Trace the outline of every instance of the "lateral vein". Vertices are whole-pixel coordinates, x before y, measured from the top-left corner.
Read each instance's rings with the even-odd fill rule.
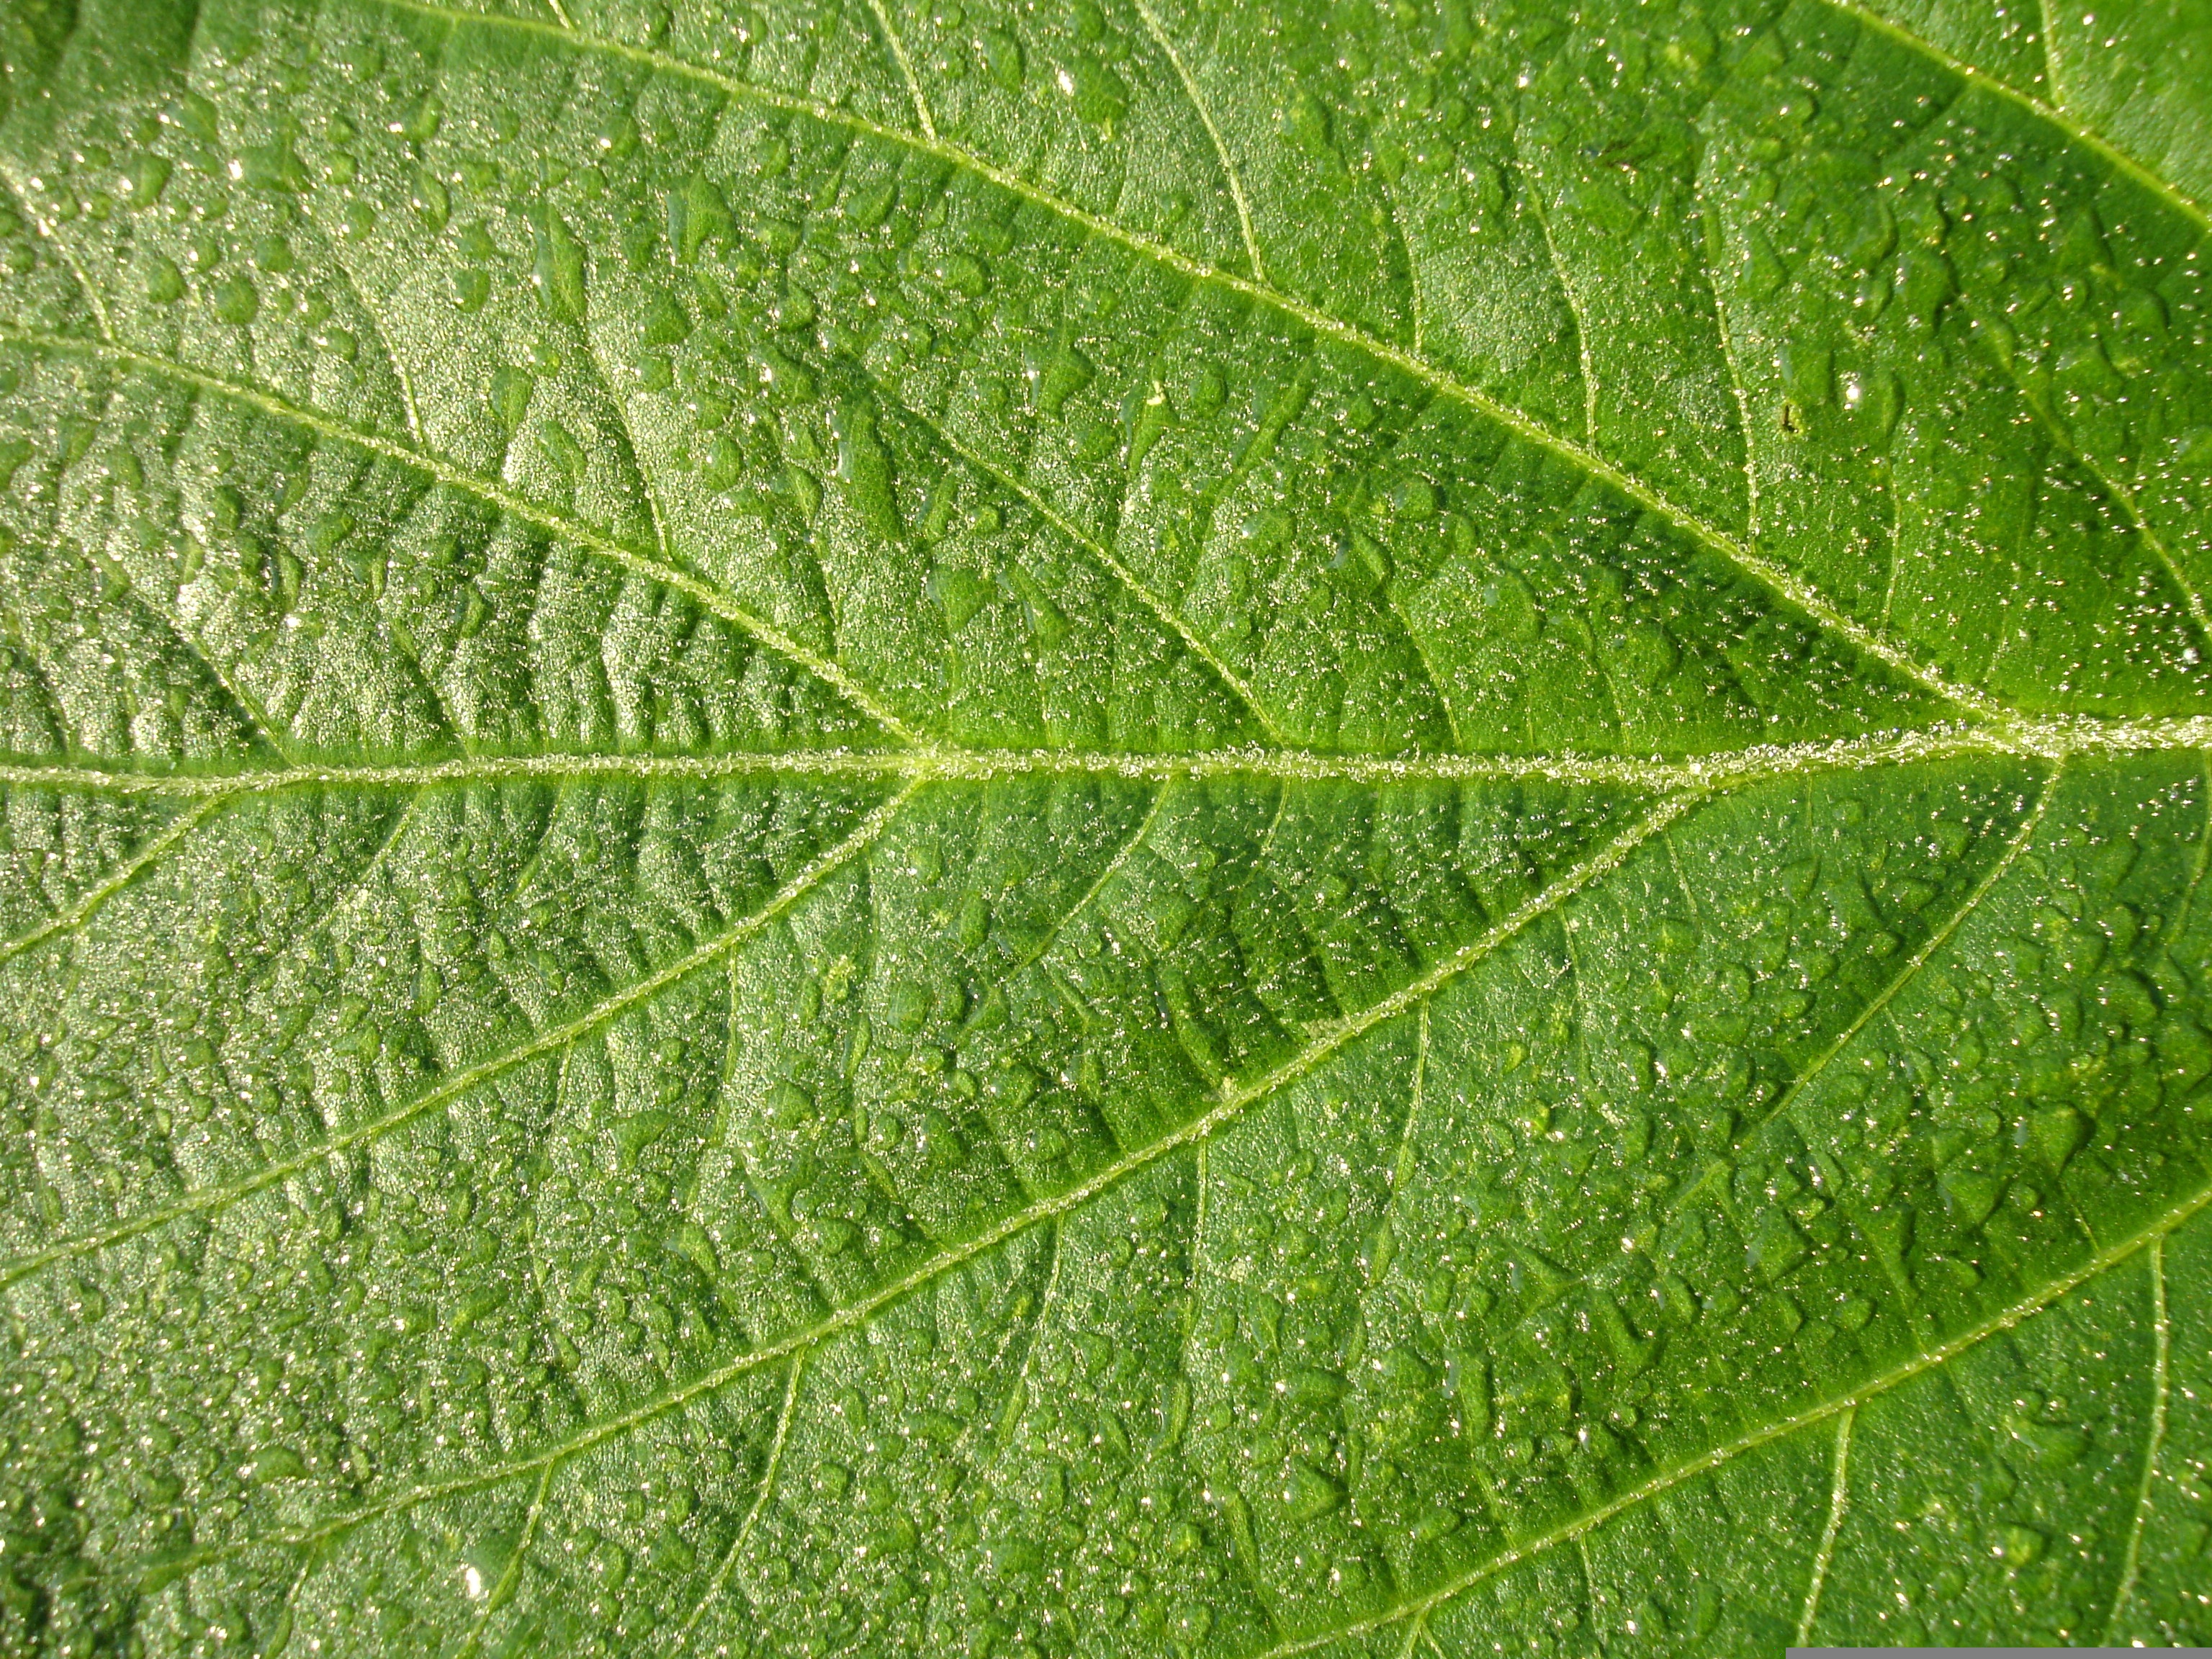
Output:
[[[1247,1085],[1224,1080],[1217,1104],[1172,1133],[1121,1158],[1073,1188],[1024,1206],[962,1244],[939,1253],[900,1278],[813,1323],[578,1431],[553,1447],[490,1469],[410,1487],[381,1501],[273,1540],[301,1547],[340,1534],[384,1515],[520,1478],[613,1439],[764,1366],[777,1364],[866,1323],[880,1311],[1031,1227],[1083,1206],[1105,1190],[1184,1146],[1200,1144],[1255,1103],[1290,1085],[1375,1026],[1412,1009],[1588,886],[1621,866],[1636,848],[1707,797],[1692,791],[1668,799],[1475,939],[1417,979],[1359,1014],[1323,1031],[1292,1058]],[[181,1559],[191,1565],[218,1559],[248,1545],[224,1545]]]
[[[1271,286],[1189,256],[1054,194],[1021,175],[940,138],[901,131],[859,114],[640,47],[579,34],[531,20],[465,11],[423,0],[362,0],[454,24],[524,32],[637,64],[643,68],[719,88],[726,94],[923,154],[990,182],[1054,216],[1191,279],[1219,285],[1477,411],[1665,520],[1831,634],[1958,708],[1997,722],[2013,718],[2000,702],[1916,659],[1889,637],[1845,615],[1809,583],[1583,444],[1565,437],[1510,404],[1458,380],[1423,357]]]
[[[1808,1579],[1808,1589],[1795,1638],[1798,1645],[1807,1644],[1818,1617],[1821,1596],[1832,1560],[1835,1545],[1848,1504],[1848,1460],[1856,1408],[1844,1409],[1838,1416],[1832,1460],[1830,1499],[1825,1523]]]
[[[0,1264],[0,1291],[58,1261],[95,1253],[185,1217],[216,1212],[358,1145],[380,1138],[522,1064],[559,1050],[654,997],[718,958],[775,921],[820,881],[869,847],[922,784],[916,781],[876,808],[849,836],[802,869],[758,911],[675,962],[606,999],[569,1022],[465,1069],[406,1105],[264,1166],[236,1182],[187,1193],[171,1202],[94,1232],[81,1234]]]
[[[1139,17],[1176,73],[1189,102],[1212,142],[1238,218],[1241,234],[1255,281],[1267,283],[1248,197],[1224,139],[1194,76],[1148,0],[1133,0]]]
[[[918,744],[924,739],[842,668],[700,577],[635,550],[589,524],[550,511],[504,487],[421,449],[366,431],[264,390],[126,346],[88,337],[49,333],[0,323],[0,340],[57,354],[79,356],[156,375],[235,402],[422,474],[516,519],[683,593],[831,687],[849,702],[903,741]]]
[[[2212,230],[2212,213],[2140,161],[2066,112],[2063,108],[2019,89],[1855,0],[1825,0],[1827,3],[1870,30],[1926,55],[1955,76],[2016,106],[2059,130],[2066,137],[2087,148],[2148,190],[2195,224],[2200,233]],[[2053,50],[2056,43],[2046,40],[2046,51]]]
[[[213,792],[200,805],[183,812],[106,880],[93,887],[70,908],[45,923],[0,944],[0,964],[38,946],[55,937],[82,927],[111,898],[178,847],[191,833],[231,800],[235,792]]]
[[[1476,1585],[1564,1544],[1577,1541],[1619,1516],[1767,1444],[1848,1412],[1949,1362],[1986,1340],[2011,1329],[2139,1251],[2158,1243],[2212,1203],[2212,1185],[2208,1185],[2165,1212],[2141,1232],[2094,1254],[2033,1292],[1956,1337],[1914,1356],[1856,1389],[1661,1471],[1626,1492],[1504,1552],[1431,1592],[1370,1618],[1310,1635],[1267,1650],[1255,1659],[1281,1659],[1372,1632],[1404,1619],[1427,1614]]]
[[[2121,1577],[2100,1642],[2113,1645],[2115,1634],[2140,1576],[2142,1539],[2155,1491],[2158,1463],[2167,1430],[2171,1381],[2172,1325],[2168,1304],[2163,1239],[2152,1243],[2148,1263],[2153,1294],[2154,1367],[2152,1406],[2142,1477],[2132,1512]]]

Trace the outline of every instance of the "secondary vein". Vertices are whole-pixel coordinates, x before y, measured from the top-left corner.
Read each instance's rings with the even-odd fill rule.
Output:
[[[462,26],[520,31],[638,64],[646,69],[718,88],[726,94],[920,153],[982,179],[1079,228],[1196,281],[1217,284],[1380,363],[1486,416],[1661,517],[1826,631],[1960,709],[1997,721],[2010,720],[2009,710],[1982,692],[1953,682],[1887,636],[1842,612],[1811,584],[1585,445],[1567,438],[1513,406],[1455,378],[1433,362],[1260,281],[1210,264],[1060,198],[1024,177],[941,138],[902,131],[856,113],[640,47],[578,34],[531,20],[467,12],[421,0],[361,0]]]
[[[1692,791],[1668,799],[1473,941],[1414,981],[1354,1017],[1323,1030],[1291,1059],[1246,1085],[1225,1079],[1217,1104],[1177,1129],[1116,1161],[1073,1188],[1028,1205],[967,1241],[942,1252],[824,1318],[574,1433],[556,1446],[488,1470],[418,1486],[275,1541],[307,1546],[344,1533],[374,1518],[529,1474],[629,1432],[763,1366],[775,1364],[863,1325],[882,1310],[1030,1228],[1079,1208],[1109,1188],[1179,1149],[1205,1141],[1255,1103],[1291,1085],[1375,1027],[1413,1008],[1592,884],[1620,867],[1638,847],[1706,798]],[[214,1560],[246,1546],[222,1546],[188,1559],[191,1564]],[[22,1275],[0,1276],[0,1289]]]
[[[1504,1552],[1431,1592],[1373,1617],[1319,1632],[1268,1650],[1255,1659],[1280,1659],[1370,1633],[1402,1620],[1430,1613],[1473,1587],[1562,1545],[1577,1540],[1618,1516],[1761,1447],[1859,1407],[2021,1323],[2119,1263],[2160,1242],[2212,1203],[2211,1184],[2175,1205],[2140,1232],[2096,1254],[2027,1297],[1945,1343],[1923,1351],[1859,1387],[1668,1468],[1583,1514]]]
[[[2016,106],[2056,128],[2068,138],[2088,149],[2160,198],[2203,231],[2212,231],[2212,213],[2140,161],[2066,112],[2063,106],[2049,103],[1950,53],[1931,41],[1855,0],[1825,0],[1826,3],[1873,31],[1930,58],[1952,74]],[[2054,48],[2046,40],[2046,52]]]
[[[155,374],[234,401],[426,475],[442,485],[463,492],[508,515],[680,592],[826,684],[887,731],[912,744],[924,739],[843,668],[696,575],[637,550],[594,526],[549,510],[504,487],[423,450],[362,429],[264,390],[130,347],[77,336],[58,335],[0,323],[0,340],[46,351],[83,356]]]
[[[782,887],[761,909],[677,961],[599,1003],[574,1019],[465,1069],[407,1104],[269,1164],[234,1182],[191,1191],[161,1206],[98,1231],[62,1240],[0,1264],[0,1291],[56,1262],[98,1252],[183,1217],[216,1212],[357,1145],[381,1138],[520,1065],[560,1050],[709,964],[780,916],[822,879],[871,846],[921,786],[915,781],[878,806],[845,839],[810,863]]]

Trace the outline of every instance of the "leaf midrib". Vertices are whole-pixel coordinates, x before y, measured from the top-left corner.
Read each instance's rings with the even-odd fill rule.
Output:
[[[1123,775],[1165,778],[1231,772],[1278,778],[1354,778],[1368,781],[1477,777],[1571,775],[1567,781],[1653,784],[1663,775],[1673,787],[1693,787],[1700,762],[1647,767],[1641,763],[1540,757],[1522,761],[1474,757],[1424,757],[1413,763],[1277,752],[1236,751],[1199,757],[1115,757],[1030,752],[1009,757],[990,751],[956,750],[927,743],[864,701],[824,670],[844,672],[826,659],[805,660],[727,608],[736,602],[678,571],[667,570],[608,538],[605,547],[592,547],[684,591],[815,672],[891,730],[916,745],[908,751],[824,757],[850,769],[908,778],[909,789],[872,815],[869,841],[921,783],[933,778],[992,777],[1047,771],[1115,772]],[[1184,258],[1051,198],[928,134],[922,141],[852,115],[724,77],[654,54],[532,22],[453,10],[410,0],[362,0],[463,23],[493,24],[543,31],[585,49],[611,52],[648,63],[665,72],[696,76],[738,94],[775,101],[815,118],[852,126],[954,162],[1138,251],[1182,269],[1193,276],[1223,283],[1384,361],[1490,415],[1657,511],[1772,587],[1756,556],[1723,531],[1667,502],[1662,495],[1568,441],[1467,387],[1457,386],[1438,370],[1415,368],[1424,361],[1279,294]],[[1492,1559],[1436,1591],[1369,1620],[1276,1644],[1261,1659],[1279,1659],[1428,1613],[1472,1586],[1562,1544],[1579,1539],[1622,1513],[1759,1447],[1833,1418],[1951,1360],[1984,1340],[2014,1326],[2148,1246],[2153,1248],[2212,1201],[2212,1187],[2207,1187],[2129,1239],[2099,1252],[2080,1267],[1961,1336],[1905,1363],[1845,1395],[1743,1436],[1686,1464],[1661,1473],[1624,1494]],[[1856,739],[1833,745],[1793,744],[1789,750],[1742,750],[1722,758],[1723,781],[1774,775],[1832,764],[1873,766],[1956,755],[1993,754],[2048,758],[2088,750],[2203,749],[2212,744],[2212,720],[2124,722],[2024,721],[1978,694],[1948,685],[1905,659],[1893,661],[1881,649],[1860,646],[1972,712],[2002,723],[1998,730],[1948,733],[1921,741]],[[166,793],[214,795],[314,785],[404,787],[519,775],[544,776],[695,777],[729,775],[737,771],[814,769],[805,757],[642,757],[611,756],[455,762],[448,765],[376,769],[293,767],[243,775],[218,775],[97,774],[76,769],[0,767],[0,782],[39,783],[91,777],[123,793]],[[440,1496],[488,1486],[534,1471],[547,1472],[577,1451],[599,1444],[760,1366],[804,1354],[823,1340],[865,1322],[885,1305],[1040,1219],[1057,1216],[1093,1198],[1108,1179],[1121,1179],[1118,1165],[1090,1185],[1024,1212],[954,1261],[939,1257],[844,1316],[846,1309],[818,1326],[592,1427],[555,1449],[493,1472],[434,1486],[421,1486],[290,1538],[264,1540],[304,1544],[335,1535],[370,1520]],[[2051,107],[1967,65],[1848,0],[1827,2],[1869,26],[1917,47],[1974,83],[1990,88],[2055,125],[2154,189],[2201,226],[2209,223],[2201,208],[2123,153]],[[1146,1163],[1213,1130],[1232,1108],[1231,1097],[1203,1118],[1145,1151]],[[518,497],[495,504],[551,532],[591,546],[580,525],[546,522],[540,510]],[[1844,632],[1813,605],[1779,586],[1775,590],[1831,631]],[[808,885],[852,855],[842,845],[821,860]],[[331,436],[375,448],[366,435],[332,422]],[[463,474],[441,481],[482,494],[484,481]],[[218,1559],[252,1547],[243,1542],[206,1552],[194,1559]],[[632,987],[619,998],[624,1007],[654,993],[654,987]],[[402,446],[393,446],[394,459],[422,465],[429,459]],[[1726,767],[1745,757],[1790,754],[1787,763],[1744,761],[1737,771]],[[1405,1010],[1395,1008],[1360,1018],[1359,1031]],[[151,358],[147,364],[191,376],[195,371]],[[447,1085],[455,1093],[477,1081],[465,1073]],[[1280,1085],[1263,1079],[1243,1104]],[[1572,894],[1539,895],[1547,910]],[[1435,988],[1402,991],[1407,1006]],[[283,404],[271,411],[299,418],[309,414]],[[731,943],[726,935],[705,949],[717,954]],[[538,1042],[553,1045],[567,1039],[556,1031]],[[426,1098],[410,1109],[410,1115],[436,1103]],[[21,1275],[0,1269],[0,1283]],[[1358,1033],[1352,1030],[1334,1042],[1338,1047]],[[678,966],[686,974],[698,964],[687,962]],[[1818,591],[1800,584],[1816,600]]]
[[[724,588],[565,514],[556,512],[465,467],[262,389],[116,342],[0,324],[0,343],[120,365],[232,400],[426,476],[652,581],[661,581],[808,672],[906,746],[915,764],[975,776],[1038,768],[1035,761],[1006,761],[1006,750],[981,750],[940,744],[915,729],[837,663],[739,603]],[[2052,757],[2078,750],[2201,748],[2212,743],[2212,717],[2117,719],[2082,714],[2036,720],[1921,670],[1856,623],[1834,613],[1834,627],[1820,613],[1826,602],[1802,604],[1783,592],[1808,617],[1949,698],[1973,720],[1975,737],[1959,743],[1994,752]],[[907,411],[956,456],[1011,491],[1098,560],[1187,645],[1277,741],[1275,750],[1243,750],[1246,757],[1278,757],[1285,776],[1318,776],[1328,757],[1283,746],[1281,732],[1250,687],[1110,550],[1012,477],[973,456],[926,416]],[[1553,776],[1565,781],[1626,779],[1651,775],[1644,763],[1565,754],[1555,757],[1489,757],[1460,754],[1417,759],[1344,757],[1334,776],[1358,776],[1358,767],[1382,768],[1391,776]],[[311,768],[288,769],[301,781],[336,781],[374,771],[398,781],[404,768]],[[106,778],[129,790],[146,790],[153,775],[88,770],[70,776],[72,787],[94,787]],[[1073,757],[1066,767],[1109,773],[1127,758],[1101,752],[1052,752]],[[1790,754],[1838,747],[1813,745],[1759,745],[1738,754]],[[1268,759],[1249,759],[1226,769],[1267,773]],[[360,0],[363,3],[420,9],[418,0]],[[502,774],[520,761],[490,758],[483,763]],[[2131,498],[2123,498],[2127,512],[2142,529]],[[242,693],[220,674],[225,690],[245,702]],[[29,775],[0,764],[0,775]],[[469,760],[428,768],[467,768]],[[1709,759],[1680,763],[1710,768]],[[1220,271],[1221,281],[1244,282]]]
[[[484,754],[417,763],[227,768],[194,763],[145,770],[89,763],[0,762],[0,785],[103,795],[201,798],[333,788],[412,790],[520,781],[714,782],[750,777],[856,777],[983,783],[1026,777],[1069,777],[1153,783],[1231,777],[1285,784],[1351,783],[1380,787],[1524,781],[1667,791],[1692,787],[1730,787],[1829,771],[1868,771],[1954,759],[2011,758],[2045,763],[2072,758],[2212,750],[2212,715],[2136,720],[2080,717],[2020,721],[1998,730],[1960,724],[1784,744],[1758,744],[1676,758],[1560,752],[1356,754],[1259,747],[1160,752],[971,748],[939,744],[884,750],[727,750],[698,755],[643,751]]]

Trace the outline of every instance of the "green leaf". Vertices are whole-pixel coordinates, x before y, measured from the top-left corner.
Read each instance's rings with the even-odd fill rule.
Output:
[[[2201,0],[2130,0],[2036,22],[1973,0],[1250,3],[526,0],[480,13],[407,0],[0,0],[0,1650],[70,1652],[1191,1655],[1772,1652],[1788,1644],[2212,1642],[2212,1000],[2211,336],[2206,292],[2212,19]]]

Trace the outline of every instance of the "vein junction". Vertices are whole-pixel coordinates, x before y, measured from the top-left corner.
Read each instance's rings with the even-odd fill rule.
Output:
[[[1610,463],[1405,352],[1267,286],[1235,175],[1253,279],[1201,264],[1070,204],[939,139],[915,84],[921,138],[632,48],[568,36],[574,46],[623,56],[939,156],[1184,274],[1224,285],[1469,404],[1661,514],[1771,587],[1824,628],[1946,696],[1971,719],[1937,726],[1668,758],[1556,753],[1336,755],[1280,744],[1163,755],[973,748],[936,742],[910,728],[834,659],[810,650],[710,583],[425,453],[323,416],[163,359],[94,342],[0,330],[0,337],[172,375],[386,455],[684,592],[836,689],[878,722],[899,745],[777,753],[464,755],[395,763],[298,763],[240,770],[132,771],[90,761],[0,763],[0,786],[197,799],[209,817],[227,799],[306,789],[417,790],[530,781],[684,785],[754,776],[871,778],[904,787],[851,836],[802,872],[760,913],[573,1021],[453,1076],[411,1103],[229,1185],[198,1190],[97,1233],[61,1241],[0,1267],[0,1285],[246,1198],[323,1158],[397,1129],[516,1066],[564,1048],[737,948],[836,868],[860,858],[923,787],[1027,777],[1115,778],[1158,783],[1213,778],[1389,787],[1530,779],[1648,790],[1660,798],[1650,813],[1418,980],[1322,1031],[1283,1065],[1247,1081],[1228,1080],[1196,1115],[1067,1188],[1035,1200],[808,1325],[568,1434],[556,1444],[477,1471],[410,1486],[361,1508],[259,1542],[308,1547],[421,1503],[537,1474],[532,1525],[555,1472],[568,1460],[774,1363],[793,1364],[767,1478],[745,1530],[765,1503],[798,1398],[799,1364],[824,1340],[861,1328],[884,1309],[1041,1223],[1053,1223],[1139,1170],[1194,1145],[1387,1021],[1420,1008],[1447,982],[1619,867],[1643,844],[1713,793],[1797,775],[1999,757],[2039,763],[2212,748],[2212,719],[2025,718],[1954,685],[1833,607],[1802,580]],[[1662,1471],[1382,1617],[1328,1632],[1328,1640],[1410,1617],[1418,1621],[1474,1583],[1571,1540],[1755,1447],[1838,1417],[2033,1314],[2187,1219],[2207,1202],[2203,1193],[1975,1328],[1838,1396]],[[382,3],[474,26],[537,27],[400,0]],[[191,1561],[223,1559],[250,1545],[204,1548]],[[1840,1451],[1829,1534],[1843,1500]],[[2004,873],[2001,864],[1967,908]]]

